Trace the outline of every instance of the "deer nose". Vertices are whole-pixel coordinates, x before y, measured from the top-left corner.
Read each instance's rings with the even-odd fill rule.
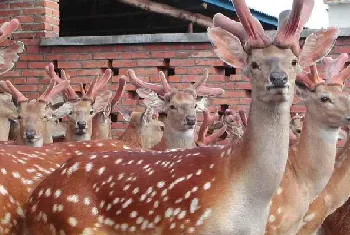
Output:
[[[277,87],[283,87],[286,83],[287,85],[288,79],[288,75],[284,72],[272,72],[270,75],[270,80],[273,85]]]
[[[77,121],[77,125],[79,129],[85,129],[86,127],[86,121]]]
[[[25,132],[26,136],[26,138],[29,139],[34,139],[36,134],[36,131],[34,130],[26,130],[26,134]]]
[[[346,117],[345,118],[346,121],[350,121],[350,116]]]
[[[187,124],[192,126],[195,125],[196,121],[196,116],[192,115],[188,115],[187,117],[186,115],[186,120]]]

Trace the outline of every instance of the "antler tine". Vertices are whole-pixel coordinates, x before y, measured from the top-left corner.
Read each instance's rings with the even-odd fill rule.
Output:
[[[345,81],[349,76],[350,78],[350,65],[349,65],[337,75],[335,77],[333,80],[332,84],[335,84],[343,86]]]
[[[299,55],[300,50],[299,39],[304,26],[308,20],[311,15],[313,8],[314,4],[314,0],[294,0],[293,3],[292,9],[287,20],[282,24],[279,28],[274,40],[274,44],[280,47],[287,48],[291,47],[294,54]]]
[[[107,69],[103,75],[101,76],[103,77],[95,76],[95,77],[91,83],[89,89],[86,93],[86,97],[85,98],[93,100],[96,95],[96,93],[104,87],[112,76],[112,72],[111,69]]]
[[[142,81],[142,80],[137,77],[134,70],[130,69],[129,69],[127,73],[128,73],[128,77],[131,83],[132,82],[136,87],[140,88],[140,87],[148,89],[153,91],[157,93],[158,95],[163,96],[169,91],[162,85],[158,85]],[[160,73],[159,76],[161,77]]]
[[[204,72],[203,78],[202,78],[193,85],[192,88],[193,89],[195,90],[198,96],[219,96],[224,94],[224,90],[220,88],[212,88],[205,85],[208,79],[209,75],[209,73],[208,69],[205,69]]]
[[[57,86],[55,80],[51,80],[51,82],[47,88],[44,92],[39,98],[38,100],[45,103],[49,103],[51,101],[52,97],[58,93],[64,91],[62,90],[66,89],[70,82],[67,80],[60,82]]]
[[[6,85],[8,89],[12,95],[12,96],[16,97],[18,103],[25,102],[29,101],[28,100],[28,98],[26,97],[16,88],[14,86],[9,80],[6,80]]]
[[[69,84],[65,90],[64,89],[64,94],[65,94],[67,99],[72,101],[80,99],[79,98],[79,97],[76,93],[74,89],[72,88],[70,84]],[[65,71],[62,68],[61,73],[62,78],[61,81],[62,81],[63,78],[63,81],[70,81],[70,77],[66,75]]]
[[[82,97],[85,97],[86,96],[86,92],[82,83],[80,83],[79,86]]]
[[[58,76],[54,70],[54,66],[53,63],[50,63],[49,66],[44,67],[47,74],[52,80],[56,81],[56,83],[60,83],[66,80],[69,80],[69,76],[68,78],[64,70],[62,68],[61,73],[62,79],[58,77]],[[70,85],[68,85],[66,89],[62,91],[64,95],[67,100],[75,100],[79,99],[78,95],[76,93]]]
[[[300,81],[306,85],[307,85],[310,90],[314,90],[317,86],[325,83],[325,81],[319,76],[316,65],[312,65],[311,67],[310,65],[310,72],[304,72],[298,75],[297,76],[297,80]]]
[[[235,35],[240,40],[242,44],[246,41],[247,36],[245,31],[241,23],[234,21],[220,13],[218,13],[214,15],[213,20],[213,24],[215,27],[219,27]]]
[[[266,35],[262,26],[259,21],[254,18],[251,14],[249,9],[245,1],[246,0],[232,0],[234,6],[241,23],[247,35],[247,39],[246,44],[245,46],[246,50],[252,48],[260,48],[265,47],[271,44],[271,42],[270,38]]]
[[[116,103],[118,103],[121,98],[122,97],[125,90],[126,84],[126,78],[123,74],[123,76],[121,76],[119,80],[118,89],[116,93],[111,102],[111,106],[113,107]]]
[[[10,22],[6,22],[1,26],[0,31],[0,42],[4,41],[7,37],[13,33],[19,26],[20,24],[18,20],[17,19],[12,19]]]
[[[159,71],[159,77],[161,81],[161,83],[166,93],[170,92],[172,89],[169,84],[163,71]]]
[[[333,83],[333,82],[337,75],[339,75],[345,64],[348,60],[348,54],[346,53],[342,53],[342,54],[335,59],[334,59],[330,57],[324,57],[322,61],[325,68],[326,78],[327,83]]]
[[[2,92],[5,92],[9,94],[13,95],[13,93],[8,87],[5,81],[1,80],[0,83],[0,88]]]

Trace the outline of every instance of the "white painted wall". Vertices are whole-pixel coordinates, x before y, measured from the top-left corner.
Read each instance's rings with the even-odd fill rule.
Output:
[[[343,28],[350,27],[350,3],[344,3],[340,4],[331,4],[330,3],[328,12],[329,14],[329,26],[334,26]]]

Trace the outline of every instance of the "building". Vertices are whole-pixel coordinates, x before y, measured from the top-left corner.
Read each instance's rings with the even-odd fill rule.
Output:
[[[329,24],[330,26],[334,26],[342,28],[346,28],[350,27],[349,12],[350,14],[350,0],[324,0],[324,3],[328,4],[329,8],[328,10],[329,18]]]

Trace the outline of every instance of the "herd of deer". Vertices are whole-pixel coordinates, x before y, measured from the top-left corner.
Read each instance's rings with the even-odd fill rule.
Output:
[[[350,75],[350,66],[346,67],[349,57],[343,53],[337,58],[326,57],[333,46],[338,34],[338,29],[330,28],[318,31],[308,36],[301,49],[300,35],[311,14],[314,0],[294,0],[292,10],[281,14],[278,30],[272,39],[265,33],[261,25],[251,14],[244,0],[232,0],[240,22],[233,21],[220,13],[213,17],[213,26],[208,29],[208,36],[218,57],[231,66],[242,69],[252,84],[252,98],[248,118],[242,110],[238,113],[227,110],[220,116],[209,112],[206,108],[206,96],[222,96],[223,90],[206,86],[208,71],[204,71],[203,78],[181,92],[171,88],[164,74],[160,72],[161,85],[148,83],[138,78],[133,70],[129,70],[127,76],[121,76],[116,94],[105,87],[111,77],[111,70],[107,69],[102,76],[96,76],[87,88],[81,86],[79,94],[71,87],[69,77],[63,70],[57,75],[52,64],[44,68],[51,82],[39,98],[30,101],[9,81],[0,81],[0,124],[2,129],[0,136],[0,234],[63,235],[161,234],[166,235],[198,234],[277,235],[350,235],[350,183],[350,139],[337,154],[337,143],[343,128],[350,124],[350,95],[344,89],[344,82]],[[130,114],[128,127],[119,139],[111,139],[111,113],[114,107],[123,112],[118,103],[122,96],[127,80],[135,85],[144,105]],[[15,42],[0,50],[0,73],[4,73],[13,67],[24,49],[23,42]],[[295,86],[297,95],[307,108],[305,118],[297,114],[291,118],[290,109],[293,102]],[[0,27],[0,42],[5,41],[19,26],[18,20],[14,19]],[[198,111],[203,111],[203,121],[196,133]],[[324,64],[324,73],[319,73],[316,67],[318,60]],[[66,142],[53,143],[64,135]],[[158,113],[165,113],[166,117],[160,121]],[[63,118],[67,121],[59,122]]]

